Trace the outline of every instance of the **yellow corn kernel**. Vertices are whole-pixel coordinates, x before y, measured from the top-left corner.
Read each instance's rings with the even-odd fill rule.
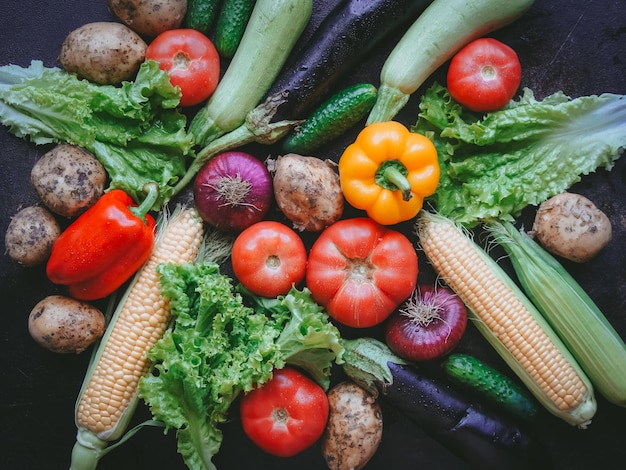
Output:
[[[76,407],[76,423],[78,428],[88,430],[101,440],[114,440],[124,431],[124,426],[117,426],[123,416],[132,412],[139,380],[147,371],[150,365],[145,355],[164,333],[170,318],[169,305],[161,295],[159,277],[156,268],[159,264],[171,262],[178,263],[193,262],[198,254],[203,235],[202,221],[194,209],[184,209],[172,216],[158,238],[152,255],[136,276],[125,298],[120,303],[121,308],[113,317],[84,385]]]
[[[433,267],[450,288],[464,301],[477,328],[547,410],[574,426],[586,427],[595,413],[596,404],[591,383],[575,360],[535,307],[504,271],[453,222],[441,216],[421,211],[416,227],[422,249]]]
[[[626,344],[593,300],[561,264],[526,233],[517,229],[510,222],[488,224],[487,228],[496,241],[503,247],[508,254],[521,285],[542,314],[547,319],[575,357],[592,382],[596,391],[610,402],[626,408]]]

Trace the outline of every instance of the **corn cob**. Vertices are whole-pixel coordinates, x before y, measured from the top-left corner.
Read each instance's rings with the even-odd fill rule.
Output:
[[[118,306],[91,362],[76,404],[77,441],[72,452],[71,470],[94,469],[109,442],[117,439],[124,433],[137,403],[137,388],[140,378],[145,375],[150,365],[145,355],[163,334],[168,325],[170,317],[169,305],[161,294],[159,278],[156,268],[159,264],[171,262],[180,264],[195,261],[201,246],[203,235],[203,223],[195,209],[185,208],[176,211],[164,224],[158,235],[152,255],[136,275]]]
[[[576,281],[557,260],[534,241],[528,234],[520,232],[510,223],[491,224],[488,228],[497,241],[508,253],[521,284],[527,294],[564,342],[588,375],[596,390],[610,402],[619,406],[626,407],[626,344],[595,303]]]
[[[499,265],[464,233],[463,229],[448,218],[422,211],[416,225],[421,247],[431,264],[445,282],[464,301],[477,328],[545,408],[554,415],[573,425],[583,428],[590,423],[597,407],[592,384],[569,351],[537,309]]]

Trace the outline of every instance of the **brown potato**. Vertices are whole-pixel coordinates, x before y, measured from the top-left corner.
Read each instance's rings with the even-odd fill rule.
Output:
[[[38,195],[42,201],[52,212],[67,217],[75,217],[91,207],[104,193],[107,176],[106,170],[95,156],[83,148],[66,144],[60,144],[42,156],[31,169],[31,181]]]
[[[27,267],[32,267],[45,263],[50,256],[53,244],[61,233],[61,228],[52,214],[43,207],[31,206],[21,210],[11,219],[5,235],[5,245],[8,256],[15,261]]]
[[[277,206],[292,223],[296,230],[317,232],[321,231],[341,218],[344,208],[344,200],[339,178],[333,162],[310,156],[305,156],[291,153],[267,161],[268,168],[273,177],[274,194]]]
[[[549,199],[540,205],[535,218],[531,234],[535,236],[541,245],[549,252],[556,255],[578,263],[589,261],[603,248],[608,244],[612,236],[612,230],[610,221],[606,215],[593,204],[593,202],[581,195],[565,192]]]
[[[187,10],[187,0],[108,0],[108,5],[110,9],[120,20],[134,31],[141,35],[149,38],[153,38],[165,31],[181,27]]]
[[[59,61],[64,69],[68,72],[76,74],[80,77],[99,84],[118,84],[126,80],[133,80],[145,58],[147,44],[139,35],[125,25],[114,22],[92,22],[84,25],[70,32],[61,46]]]
[[[51,295],[40,301],[32,310],[29,316],[28,323],[29,332],[35,341],[48,350],[58,353],[81,353],[102,336],[106,328],[104,316],[101,311],[90,304],[72,298],[59,295]]]
[[[328,394],[329,404],[329,417],[326,430],[322,440],[322,452],[329,469],[334,470],[358,470],[363,468],[376,452],[382,438],[383,424],[382,411],[374,397],[361,387],[352,382],[342,382],[331,389]]]

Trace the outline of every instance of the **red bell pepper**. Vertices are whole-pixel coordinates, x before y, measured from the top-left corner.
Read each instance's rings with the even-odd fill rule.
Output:
[[[52,252],[46,267],[46,274],[53,283],[68,286],[70,295],[80,300],[93,300],[105,297],[113,292],[132,276],[151,255],[155,238],[155,219],[146,213],[153,204],[157,191],[154,187],[150,187],[146,200],[138,208],[124,191],[115,189],[104,194],[96,203],[67,227],[53,245]]]

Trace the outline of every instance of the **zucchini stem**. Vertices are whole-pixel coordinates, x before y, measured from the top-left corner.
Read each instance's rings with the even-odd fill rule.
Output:
[[[382,83],[379,88],[376,102],[369,115],[366,124],[367,125],[380,122],[386,122],[392,120],[407,103],[411,95],[402,91],[398,88]]]
[[[291,121],[287,120],[276,122],[270,122],[277,109],[285,100],[282,94],[269,96],[266,101],[249,112],[246,117],[245,121],[242,125],[211,142],[197,153],[196,157],[182,178],[173,189],[172,197],[177,194],[189,184],[205,163],[215,156],[225,151],[254,142],[266,145],[273,144],[288,133],[292,128],[301,123],[301,121]]]

